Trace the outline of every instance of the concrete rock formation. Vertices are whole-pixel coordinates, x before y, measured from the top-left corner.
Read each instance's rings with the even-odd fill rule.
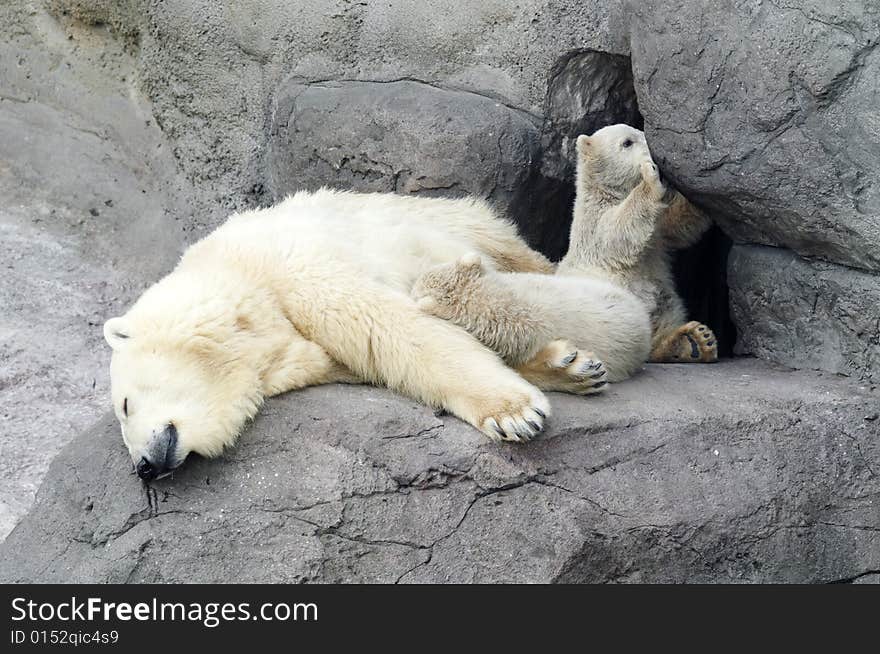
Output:
[[[644,375],[591,399],[554,395],[556,412],[548,435],[525,446],[493,445],[462,423],[381,389],[339,386],[309,389],[272,400],[235,449],[222,459],[190,461],[171,478],[145,485],[132,473],[112,415],[72,442],[52,465],[34,510],[0,548],[0,582],[195,582],[204,581],[291,582],[824,582],[873,579],[880,571],[880,476],[880,446],[874,428],[876,396],[850,382],[744,359],[719,366],[652,365]]]
[[[789,581],[880,580],[877,540],[880,335],[880,10],[872,0],[844,3],[713,3],[706,0],[569,0],[397,2],[392,3],[172,0],[10,0],[0,5],[0,246],[5,263],[0,285],[0,447],[0,538],[24,517],[52,458],[62,449],[32,511],[1,547],[0,580],[218,580],[240,569],[243,580]],[[317,388],[274,401],[225,462],[194,461],[172,479],[144,488],[130,475],[115,425],[107,417],[107,357],[99,327],[172,266],[181,250],[236,209],[270,203],[292,189],[323,185],[429,194],[477,193],[510,213],[530,243],[556,259],[566,250],[571,207],[573,137],[616,121],[642,126],[665,176],[717,219],[720,229],[680,260],[682,291],[694,317],[715,326],[723,350],[760,357],[703,369],[656,367],[602,399],[553,398],[557,416],[547,437],[523,449],[491,446],[459,423],[372,388]]]
[[[735,241],[784,248],[807,258],[838,264],[835,273],[826,265],[801,259],[794,265],[808,276],[840,279],[828,304],[857,305],[865,301],[852,293],[864,287],[874,297],[880,287],[880,19],[880,6],[868,0],[832,4],[818,0],[787,4],[774,1],[736,4],[691,0],[670,2],[629,2],[633,72],[649,143],[664,171],[697,203],[703,205]],[[876,347],[880,323],[855,332],[835,325],[833,333],[849,332],[844,342],[827,337],[828,323],[799,314],[796,330],[787,325],[766,329],[785,309],[782,305],[800,301],[795,286],[778,287],[777,276],[750,265],[766,259],[741,257],[729,281],[732,295],[776,298],[771,302],[750,303],[748,312],[735,311],[734,318],[741,336],[737,349],[791,365],[813,367],[845,374],[876,374]],[[821,340],[825,355],[813,354]]]

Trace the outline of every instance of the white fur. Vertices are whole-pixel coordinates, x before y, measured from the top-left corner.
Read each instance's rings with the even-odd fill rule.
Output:
[[[588,277],[498,272],[482,266],[479,255],[468,254],[454,264],[443,264],[426,273],[414,285],[413,294],[422,310],[451,321],[473,334],[487,346],[500,353],[509,365],[520,368],[526,378],[534,366],[527,364],[546,357],[540,353],[550,342],[563,340],[601,360],[608,372],[607,381],[620,381],[634,374],[645,362],[650,350],[650,321],[644,305],[631,293],[619,286],[603,280]],[[563,390],[546,386],[545,390]]]
[[[358,194],[321,190],[314,193],[301,192],[270,208],[233,215],[222,227],[189,248],[174,271],[145,292],[124,316],[109,320],[104,331],[113,350],[111,369],[113,401],[132,459],[137,462],[163,427],[173,422],[178,434],[177,464],[191,451],[214,457],[230,444],[267,396],[310,385],[339,381],[363,381],[386,385],[434,406],[445,408],[495,439],[528,440],[540,430],[550,407],[543,395],[465,331],[420,312],[408,294],[413,281],[428,268],[476,250],[503,271],[549,272],[553,267],[521,241],[512,225],[500,219],[481,201],[416,198],[384,194]]]

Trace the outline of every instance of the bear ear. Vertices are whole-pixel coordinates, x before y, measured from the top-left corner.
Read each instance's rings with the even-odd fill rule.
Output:
[[[583,135],[578,135],[576,142],[576,148],[578,153],[582,155],[586,155],[590,153],[592,148],[592,142],[589,136]]]
[[[105,322],[103,329],[105,339],[112,349],[117,350],[124,346],[131,337],[130,329],[126,320],[124,317],[114,317]]]

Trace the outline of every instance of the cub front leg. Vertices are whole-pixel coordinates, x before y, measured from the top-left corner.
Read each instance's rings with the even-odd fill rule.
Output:
[[[628,267],[635,265],[655,235],[658,220],[666,206],[663,201],[666,194],[666,188],[661,181],[657,167],[650,159],[645,159],[640,168],[642,179],[621,204],[604,212],[595,226],[595,237],[600,244],[597,249],[603,256],[609,268]]]
[[[288,314],[295,317],[297,329],[308,339],[323,347],[332,358],[366,381],[380,383],[435,407],[442,407],[475,427],[491,439],[521,442],[530,440],[542,430],[550,410],[548,401],[540,391],[509,368],[493,353],[460,328],[421,312],[410,298],[353,275],[346,277],[345,283],[328,284],[321,280],[301,280],[289,297]]]
[[[685,248],[697,242],[703,234],[707,231],[711,224],[707,216],[684,197],[681,193],[674,191],[672,200],[660,219],[659,228],[665,244],[669,247],[675,249]]]

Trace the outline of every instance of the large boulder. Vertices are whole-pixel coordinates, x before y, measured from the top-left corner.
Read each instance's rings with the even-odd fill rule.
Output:
[[[736,242],[786,248],[780,252],[741,247],[728,268],[732,314],[739,333],[737,352],[754,354],[794,366],[810,367],[876,380],[880,331],[875,304],[880,292],[880,13],[872,0],[861,0],[835,5],[814,1],[786,5],[774,2],[743,3],[678,0],[672,3],[650,0],[631,3],[631,52],[635,86],[653,153],[674,182],[707,211]]]
[[[788,6],[774,2],[739,3],[702,0],[640,0],[631,2],[631,52],[636,89],[652,150],[672,179],[694,199],[705,206],[735,240],[790,248],[802,254],[869,270],[880,270],[880,17],[875,0],[859,0],[835,4],[813,0]]]
[[[731,307],[735,321],[740,327],[740,339],[737,344],[737,352],[753,354],[799,368],[815,368],[844,374],[880,383],[880,282],[876,275],[821,262],[808,262],[787,250],[757,246],[734,246],[729,262],[729,276],[731,288]]]
[[[609,123],[638,121],[638,114],[627,57],[591,51],[577,52],[563,59],[552,72],[547,99],[547,119],[470,91],[444,89],[412,80],[385,82],[306,82],[296,79],[278,89],[274,100],[266,165],[270,194],[275,200],[297,190],[331,186],[343,189],[451,196],[473,195],[487,199],[515,221],[530,244],[556,259],[567,251],[574,172],[573,142],[577,135]]]
[[[71,443],[51,467],[35,507],[0,547],[0,581],[7,582],[684,582],[799,582],[867,580],[880,566],[880,506],[871,499],[880,493],[880,445],[877,394],[833,376],[794,372],[752,359],[711,366],[651,366],[631,382],[613,386],[606,395],[587,399],[553,395],[554,414],[548,434],[527,445],[494,445],[463,423],[382,389],[352,386],[312,388],[271,400],[235,448],[219,460],[190,460],[171,477],[145,486],[133,473],[112,415]]]
[[[540,120],[526,112],[506,106],[500,102],[474,93],[441,89],[418,82],[406,80],[388,83],[344,82],[311,84],[293,83],[279,91],[273,113],[272,138],[269,151],[269,179],[273,196],[278,199],[299,189],[315,189],[325,185],[352,190],[431,195],[473,195],[488,199],[516,219],[538,240],[546,232],[543,221],[534,221],[525,204],[541,147]]]

